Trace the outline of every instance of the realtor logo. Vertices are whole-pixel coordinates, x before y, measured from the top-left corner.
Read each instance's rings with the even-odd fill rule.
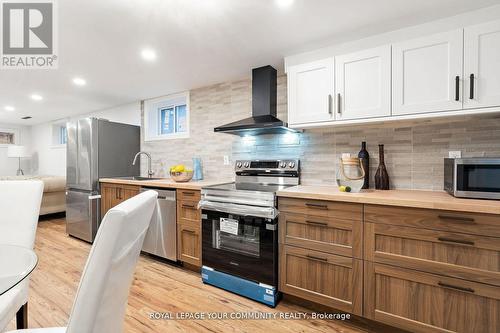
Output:
[[[14,0],[3,0],[1,3],[2,30],[1,34],[2,40],[1,69],[57,68],[57,63],[55,29],[55,4],[52,0],[23,2]]]

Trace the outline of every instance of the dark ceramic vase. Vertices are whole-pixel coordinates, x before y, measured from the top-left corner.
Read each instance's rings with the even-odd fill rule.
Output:
[[[382,144],[380,145],[379,146],[379,165],[375,175],[375,188],[378,190],[389,190],[389,176],[385,165],[384,156],[384,145]]]

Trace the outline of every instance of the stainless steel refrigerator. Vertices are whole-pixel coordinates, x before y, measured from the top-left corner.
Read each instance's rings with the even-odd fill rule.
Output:
[[[140,127],[126,124],[117,123],[95,118],[86,118],[67,123],[67,177],[66,200],[66,231],[70,235],[92,243],[100,223],[100,193],[99,178],[110,177],[138,176],[140,172],[139,162],[134,167],[132,164],[135,154],[140,151]]]

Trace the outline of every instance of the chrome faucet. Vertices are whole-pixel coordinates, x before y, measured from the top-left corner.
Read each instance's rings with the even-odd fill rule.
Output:
[[[146,152],[140,151],[135,156],[132,165],[135,165],[136,163],[137,158],[142,154],[146,155],[148,159],[148,168],[147,175],[148,173],[148,178],[152,178],[152,177],[154,173],[151,168],[152,160],[151,156],[150,154]]]

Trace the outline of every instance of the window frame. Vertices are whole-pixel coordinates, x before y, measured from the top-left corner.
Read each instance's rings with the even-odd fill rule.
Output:
[[[66,147],[67,143],[68,142],[64,143],[61,142],[62,136],[62,128],[66,128],[66,132],[67,130],[67,119],[63,120],[60,120],[56,121],[51,124],[51,145],[50,147],[54,149],[57,148],[61,148],[61,149]],[[67,138],[67,131],[66,133],[66,140]]]
[[[7,147],[11,145],[15,145],[18,144],[19,140],[19,130],[14,128],[0,128],[0,132],[5,133],[12,134],[13,136],[13,142],[11,143],[0,143],[0,147]]]
[[[144,142],[153,141],[190,138],[190,96],[188,91],[180,93],[169,95],[143,101],[143,118]],[[161,114],[162,110],[168,109],[172,108],[174,112],[174,133],[169,133],[161,134]],[[186,128],[185,132],[175,132],[177,125],[177,112],[176,107],[180,106],[185,104],[186,108]]]

